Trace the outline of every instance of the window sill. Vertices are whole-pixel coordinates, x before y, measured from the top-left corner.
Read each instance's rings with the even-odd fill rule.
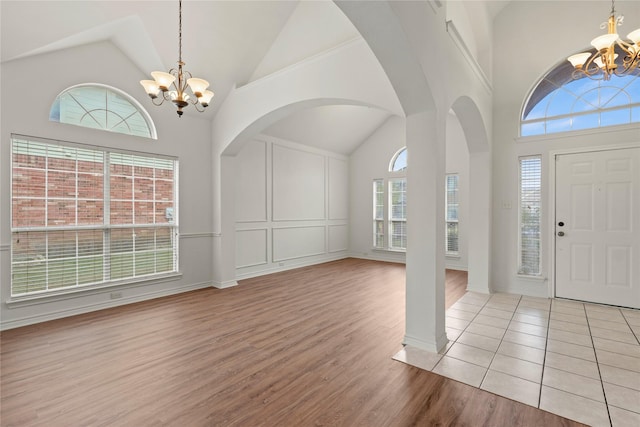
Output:
[[[406,250],[404,249],[397,249],[379,248],[372,248],[372,251],[375,252],[382,252],[401,253],[406,253]]]
[[[462,257],[458,254],[460,253],[446,253],[445,256],[446,258],[451,259],[459,259]]]
[[[541,275],[532,275],[516,274],[516,277],[520,279],[543,282],[547,280],[547,278]]]
[[[67,289],[45,293],[11,297],[5,302],[8,307],[19,307],[42,304],[42,303],[53,302],[99,294],[103,294],[109,290],[116,290],[120,288],[129,288],[148,285],[151,282],[163,282],[176,280],[182,277],[182,272],[172,272],[140,278],[137,278],[111,282],[96,286],[88,286],[79,288]]]

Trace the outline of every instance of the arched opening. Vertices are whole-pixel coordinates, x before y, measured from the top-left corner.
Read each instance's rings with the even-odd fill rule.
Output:
[[[447,136],[447,165],[462,169],[461,178],[468,182],[468,188],[462,193],[465,197],[460,203],[468,206],[464,212],[468,212],[464,225],[460,224],[464,233],[463,239],[466,247],[468,274],[468,290],[485,293],[491,292],[489,276],[491,207],[489,195],[491,191],[491,160],[486,128],[481,115],[474,101],[466,96],[462,96],[452,104],[451,109],[454,117],[450,117]],[[451,137],[464,139],[461,145],[459,141],[451,141]],[[451,156],[457,156],[457,159],[450,159]],[[462,134],[456,132],[457,128]]]
[[[416,166],[412,177],[408,175],[408,181],[413,180],[416,189],[426,190],[416,194],[408,208],[408,221],[413,216],[416,220],[412,230],[412,238],[408,240],[407,262],[406,332],[404,343],[432,351],[441,350],[446,343],[444,319],[444,263],[442,247],[444,229],[440,221],[444,198],[442,187],[444,180],[444,125],[437,117],[434,100],[423,71],[403,28],[399,17],[388,2],[361,3],[353,2],[336,3],[361,34],[388,78],[406,118],[406,142]],[[214,283],[218,288],[235,285],[235,223],[233,209],[221,208],[235,206],[232,183],[235,156],[250,138],[278,120],[300,109],[320,105],[351,103],[357,105],[374,105],[385,98],[382,93],[369,90],[357,92],[362,85],[362,79],[345,79],[359,75],[353,70],[360,65],[355,64],[343,72],[344,64],[351,64],[347,57],[341,67],[327,67],[323,75],[300,66],[291,72],[296,78],[282,74],[270,80],[268,86],[259,82],[237,90],[232,94],[218,114],[213,125],[214,162],[213,167],[220,175],[214,177]],[[349,53],[346,49],[338,54]]]

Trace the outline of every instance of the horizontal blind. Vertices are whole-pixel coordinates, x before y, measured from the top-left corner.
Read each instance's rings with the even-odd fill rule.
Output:
[[[382,179],[377,179],[373,181],[373,243],[375,248],[384,248],[384,235],[385,237],[384,228],[384,183]]]
[[[446,252],[452,254],[458,253],[459,249],[458,215],[459,207],[459,187],[458,189],[459,177],[457,174],[450,174],[446,176],[446,181],[445,204],[446,210],[445,214],[446,220]]]
[[[520,158],[519,163],[519,230],[520,236],[518,273],[525,275],[540,275],[541,207],[541,156],[534,156]]]
[[[390,217],[390,247],[393,249],[406,249],[406,243],[407,239],[406,234],[406,181],[405,177],[400,179],[394,179],[389,181]]]
[[[177,225],[174,219],[175,197],[175,160],[130,154],[114,153],[97,149],[37,141],[13,137],[12,149],[12,295],[47,292],[66,288],[107,283],[111,281],[166,272],[177,271]]]

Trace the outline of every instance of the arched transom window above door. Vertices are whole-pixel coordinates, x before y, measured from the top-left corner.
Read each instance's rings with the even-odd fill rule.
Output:
[[[573,79],[572,75],[574,68],[568,61],[564,61],[547,73],[531,91],[524,105],[521,118],[521,136],[543,135],[564,132],[636,123],[640,123],[640,69],[632,74],[620,77],[613,75],[610,80],[593,80],[589,78]]]

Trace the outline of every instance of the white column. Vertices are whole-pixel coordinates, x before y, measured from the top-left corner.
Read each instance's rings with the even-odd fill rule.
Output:
[[[468,281],[467,290],[487,294],[491,292],[490,277],[489,273],[491,249],[490,243],[491,231],[491,152],[470,153],[469,162],[470,189],[469,194],[469,204],[471,214],[469,218],[468,235]]]
[[[406,329],[404,344],[432,352],[437,352],[445,347],[447,340],[445,326],[445,230],[444,226],[445,164],[445,118],[438,118],[435,112],[425,112],[409,116],[406,120],[406,140],[408,152],[407,185],[407,223],[408,237],[406,259]]]
[[[214,171],[213,175],[214,183],[214,204],[213,208],[214,216],[213,261],[213,286],[217,288],[225,288],[237,285],[236,279],[235,256],[235,197],[234,193],[235,169],[235,157],[214,154]]]

